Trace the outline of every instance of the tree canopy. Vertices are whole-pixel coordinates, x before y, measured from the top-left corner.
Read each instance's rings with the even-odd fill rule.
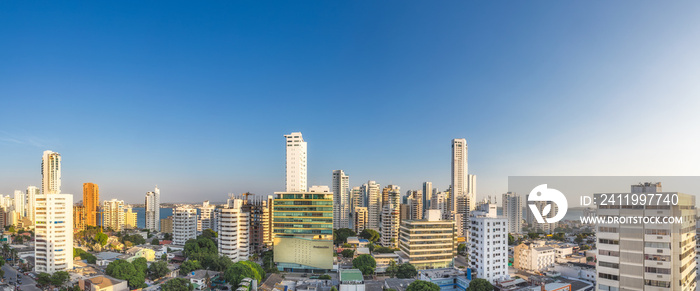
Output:
[[[137,267],[133,264],[125,260],[117,260],[110,263],[107,267],[105,273],[108,275],[118,279],[127,280],[129,286],[133,289],[141,288],[145,287],[145,271],[141,272],[137,271]],[[139,270],[143,267],[138,262],[137,262]]]
[[[180,266],[180,271],[183,275],[191,272],[197,270],[203,269],[203,268],[200,262],[196,260],[188,259],[187,261],[183,262]]]
[[[466,290],[469,291],[491,291],[494,289],[491,283],[488,281],[484,279],[480,278],[475,278],[477,279],[472,280]]]
[[[420,280],[416,280],[409,284],[406,290],[407,291],[440,291],[440,287],[436,284],[431,282]]]
[[[211,229],[205,229],[202,233],[201,237],[203,237],[208,238],[213,240],[217,238],[219,234]]]
[[[333,231],[333,236],[335,245],[336,244],[340,244],[345,243],[348,237],[356,236],[356,234],[353,230],[346,228],[341,228]]]
[[[153,262],[148,268],[149,279],[150,278],[154,280],[163,277],[169,273],[169,270],[167,266],[167,262],[163,261]]]
[[[203,236],[201,236],[196,239],[192,239],[188,240],[185,244],[184,251],[185,256],[189,258],[191,256],[196,255],[194,254],[201,255],[214,254],[214,255],[218,254],[218,249],[216,245],[213,240]]]
[[[224,273],[224,277],[227,282],[232,285],[232,289],[237,287],[244,278],[251,278],[259,281],[260,283],[265,276],[264,270],[257,264],[253,262],[247,261],[240,261],[235,263],[228,267]]]
[[[417,272],[416,267],[409,263],[405,263],[398,266],[397,278],[414,278],[417,274]]]
[[[192,291],[194,288],[191,283],[187,279],[181,278],[174,278],[162,284],[161,285],[161,289],[164,291]]]
[[[359,236],[368,240],[373,243],[379,240],[381,236],[378,232],[372,229],[364,229],[360,234]]]
[[[354,268],[358,269],[365,275],[370,275],[374,273],[376,266],[376,262],[374,258],[370,255],[366,254],[362,254],[355,258],[352,263],[353,267]]]

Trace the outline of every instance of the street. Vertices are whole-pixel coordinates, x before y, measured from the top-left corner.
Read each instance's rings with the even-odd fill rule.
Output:
[[[13,268],[6,263],[1,267],[4,272],[5,280],[2,285],[3,291],[10,291],[15,289],[14,286],[17,281],[17,277],[18,271]],[[41,291],[41,289],[36,287],[36,281],[30,277],[25,275],[21,274],[21,279],[22,283],[20,286],[20,290],[25,291]]]

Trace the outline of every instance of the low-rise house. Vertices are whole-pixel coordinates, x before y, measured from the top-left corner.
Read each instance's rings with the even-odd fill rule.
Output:
[[[200,290],[207,289],[207,278],[210,280],[219,275],[219,272],[212,271],[208,270],[198,270],[190,272],[185,278],[189,280],[195,287],[195,289]]]
[[[375,259],[376,263],[376,272],[378,273],[382,273],[386,271],[386,269],[389,265],[392,260],[399,265],[402,261],[398,253],[396,252],[393,253],[373,253],[372,256]]]
[[[129,289],[126,280],[121,280],[105,275],[101,275],[79,281],[79,286],[81,290],[88,291],[128,291]]]
[[[114,252],[101,252],[94,254],[96,258],[96,265],[101,266],[106,266],[110,263],[118,259],[122,254]]]
[[[139,257],[145,257],[147,261],[151,262],[155,260],[156,255],[154,250],[149,248],[138,246],[137,247],[133,247],[126,251],[126,254],[132,257],[132,260]]]
[[[356,248],[365,247],[367,247],[369,243],[369,240],[357,237],[348,237],[346,242]]]
[[[467,288],[470,282],[465,276],[465,273],[461,270],[453,268],[441,268],[437,269],[426,269],[418,271],[418,278],[421,280],[431,282],[441,287],[441,291],[464,290]]]
[[[365,291],[365,284],[363,275],[359,269],[340,269],[339,272],[339,291]]]

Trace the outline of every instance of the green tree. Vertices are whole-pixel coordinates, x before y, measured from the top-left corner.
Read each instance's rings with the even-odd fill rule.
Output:
[[[150,278],[154,280],[163,277],[169,273],[167,262],[163,261],[153,262],[148,268],[149,279]]]
[[[214,254],[214,255],[218,254],[218,249],[214,241],[210,239],[203,236],[201,236],[196,239],[191,239],[187,241],[184,248],[184,252],[185,256],[189,258],[191,256],[195,254],[202,255]]]
[[[563,233],[557,233],[552,235],[552,239],[560,241],[564,241],[565,237],[565,234]]]
[[[360,234],[359,236],[368,240],[373,243],[379,240],[381,236],[378,232],[372,229],[364,229]]]
[[[582,243],[584,238],[582,234],[578,234],[575,238],[574,241],[575,243],[580,244]]]
[[[352,230],[347,228],[341,228],[333,231],[334,243],[337,244],[341,244],[345,242],[346,242],[347,238],[350,237],[358,235]]]
[[[161,285],[161,287],[162,291],[192,291],[194,288],[191,283],[187,279],[181,278],[176,278],[169,280]]]
[[[160,243],[158,239],[157,238],[153,238],[151,242],[151,245],[160,245]]]
[[[468,291],[491,291],[494,289],[491,283],[484,279],[478,278],[476,278],[470,282],[469,287],[465,290]]]
[[[164,236],[164,240],[173,240],[173,235],[170,233],[165,233]]]
[[[205,229],[202,233],[202,235],[201,236],[209,239],[214,240],[218,237],[218,233],[214,231],[211,229]]]
[[[509,245],[513,245],[515,243],[515,239],[513,235],[509,233],[508,236],[508,243]]]
[[[95,235],[95,241],[99,243],[100,245],[104,247],[107,243],[108,237],[109,236],[101,231]]]
[[[365,275],[370,275],[374,273],[376,266],[376,262],[374,258],[370,255],[366,254],[362,254],[355,258],[352,263],[353,267],[354,268],[358,269]]]
[[[528,236],[530,239],[534,239],[539,238],[539,233],[530,232],[529,234],[528,232]]]
[[[51,285],[58,287],[59,287],[66,283],[70,279],[70,275],[67,272],[63,271],[58,271],[51,275],[50,282],[51,280]]]
[[[37,277],[37,282],[42,285],[47,286],[52,284],[51,275],[47,273],[42,273],[39,273]]]
[[[466,244],[464,243],[460,243],[458,246],[457,251],[458,249],[458,253],[464,255],[466,252]]]
[[[440,291],[440,287],[436,284],[431,282],[419,280],[416,280],[407,286],[406,291]]]
[[[253,262],[247,261],[240,261],[235,263],[228,267],[224,273],[224,278],[232,287],[232,289],[237,287],[240,283],[242,279],[247,278],[251,278],[260,282],[265,275],[265,274],[261,267]]]
[[[393,253],[395,250],[391,248],[382,246],[375,246],[373,251],[371,252],[382,253]]]
[[[338,291],[338,289],[334,286],[332,286],[330,290],[331,291]]]
[[[165,253],[161,255],[160,259],[163,261],[167,261],[167,253],[166,255]]]
[[[406,278],[414,278],[417,274],[417,272],[416,267],[409,263],[403,263],[405,264],[401,264],[398,268],[397,278],[401,278],[405,279]]]
[[[323,280],[331,280],[331,276],[327,274],[322,274],[324,275],[320,275],[318,278],[318,279]]]
[[[202,269],[202,266],[200,262],[196,260],[192,260],[188,259],[188,260],[182,263],[180,267],[181,274],[186,274],[191,272],[192,271]]]
[[[389,265],[386,270],[386,275],[390,277],[391,278],[396,277],[397,273],[398,275],[399,267],[396,262],[392,259],[389,264]]]
[[[347,258],[351,258],[354,254],[354,250],[350,249],[344,249],[341,253],[343,257]]]
[[[146,273],[148,268],[148,263],[145,257],[140,257],[138,258],[137,258],[132,261],[132,266],[133,264],[135,268],[138,273]]]
[[[128,284],[132,289],[143,288],[145,285],[145,272],[138,272],[135,266],[127,261],[123,260],[117,260],[110,263],[107,267],[105,273],[108,275],[118,279],[127,280]]]
[[[590,257],[586,257],[586,261],[589,262],[595,261],[594,260],[594,258],[589,256]]]

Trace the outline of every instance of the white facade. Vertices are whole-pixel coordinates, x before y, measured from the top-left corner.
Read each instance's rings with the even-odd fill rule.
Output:
[[[380,185],[374,181],[368,181],[368,184],[363,184],[362,188],[363,192],[363,196],[367,198],[368,219],[367,228],[372,229],[376,231],[380,231],[380,219],[382,208],[381,194],[380,189]]]
[[[521,197],[515,193],[511,192],[502,194],[503,214],[508,220],[509,226],[509,233],[522,233],[522,211],[523,207]]]
[[[513,265],[516,269],[539,272],[544,271],[555,264],[556,255],[556,251],[553,247],[542,244],[534,243],[528,244],[524,243],[514,247],[514,261]]]
[[[470,220],[471,227],[469,236],[470,240],[469,254],[472,268],[476,269],[476,277],[485,279],[492,283],[510,278],[509,277],[508,268],[508,222],[506,218],[496,216],[494,211],[486,212],[478,211],[474,211]]]
[[[158,187],[156,186],[153,192],[147,192],[145,198],[145,228],[154,231],[160,231],[160,192]]]
[[[351,213],[355,213],[357,208],[360,207],[365,207],[363,193],[361,187],[354,187],[350,190],[351,210],[350,208]]]
[[[696,273],[695,246],[696,224],[694,220],[695,214],[695,196],[674,192],[662,192],[660,183],[647,183],[633,186],[630,194],[660,194],[659,204],[647,205],[598,205],[597,216],[624,217],[683,217],[683,223],[652,224],[636,223],[601,223],[596,225],[597,248],[596,265],[597,277],[595,290],[662,290],[695,291],[697,284]],[[677,195],[677,205],[662,204],[664,199],[670,199],[671,195]],[[601,194],[594,194],[595,199],[601,201]]]
[[[40,191],[38,187],[34,186],[29,186],[26,191],[26,215],[33,223],[35,220],[35,202],[36,196],[40,194]]]
[[[286,192],[305,192],[307,189],[307,144],[303,139],[301,132],[294,132],[284,136],[286,140]]]
[[[203,230],[210,229],[214,230],[214,213],[216,206],[210,204],[208,200],[203,202],[202,206],[200,208],[200,212],[197,224],[197,231],[201,233]]]
[[[400,187],[391,184],[388,193],[388,203],[383,208],[381,218],[381,237],[380,241],[383,246],[397,249],[398,245],[400,222],[400,200],[401,198]]]
[[[25,204],[25,194],[20,190],[15,190],[14,192],[13,207],[16,212],[19,213],[20,217],[24,217],[26,213]]]
[[[467,195],[468,171],[468,164],[467,157],[468,151],[466,139],[453,139],[451,144],[452,148],[451,163],[451,191],[449,199],[449,204],[450,218],[454,219],[454,216],[457,212],[458,207],[456,198],[462,195]]]
[[[334,194],[333,211],[333,229],[344,228],[349,228],[350,226],[349,220],[350,208],[350,204],[348,192],[349,188],[349,177],[341,170],[334,170],[332,174],[332,190]]]
[[[42,194],[60,194],[61,182],[61,154],[48,150],[43,152],[42,165]]]
[[[446,217],[448,212],[448,207],[447,202],[448,200],[447,193],[443,192],[436,192],[432,195],[431,206],[430,204],[430,209],[440,210],[442,217]]]
[[[35,248],[35,272],[45,272],[51,274],[57,271],[67,271],[73,269],[73,195],[69,194],[42,194],[35,197],[36,213],[35,231],[36,235]]]
[[[186,241],[190,239],[196,239],[197,231],[196,233],[197,223],[197,210],[190,206],[180,206],[175,209],[173,215],[173,244],[178,245],[185,245]]]
[[[122,200],[113,199],[103,201],[102,208],[102,226],[105,228],[111,228],[116,231],[120,231],[124,228],[125,222],[124,201]]]
[[[248,259],[250,252],[250,213],[243,211],[244,200],[240,199],[229,199],[226,208],[218,209],[216,215],[217,215],[218,249],[219,254],[227,256],[234,262],[236,262]]]

